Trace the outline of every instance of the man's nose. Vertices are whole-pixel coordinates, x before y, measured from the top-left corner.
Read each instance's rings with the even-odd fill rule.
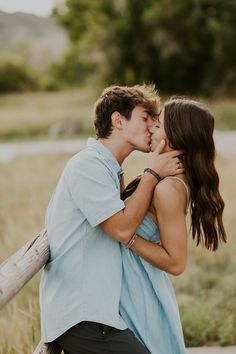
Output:
[[[155,124],[154,122],[151,126],[150,124],[149,131],[149,132],[153,134],[155,131]]]
[[[150,119],[148,123],[148,129],[152,134],[153,132],[153,130],[155,126],[155,122],[154,121]]]

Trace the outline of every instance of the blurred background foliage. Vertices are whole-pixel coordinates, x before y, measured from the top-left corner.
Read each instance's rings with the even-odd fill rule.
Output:
[[[18,62],[10,61],[2,61],[0,64],[0,93],[5,93],[15,91],[32,91],[36,90],[40,88],[39,78],[36,72],[29,68],[26,64]]]
[[[110,84],[155,83],[163,102],[171,94],[181,94],[199,97],[214,113],[217,130],[236,130],[236,47],[236,0],[202,0],[58,0],[52,17],[45,18],[21,13],[11,14],[0,12],[0,141],[43,139],[47,140],[83,137],[94,134],[92,107],[101,89]],[[217,157],[217,169],[220,175],[221,189],[226,205],[224,220],[230,242],[213,254],[195,247],[193,242],[189,241],[189,262],[186,272],[180,277],[173,279],[180,308],[186,346],[216,345],[236,345],[236,278],[235,205],[236,201],[235,176],[235,155]],[[46,206],[69,155],[61,154],[23,157],[5,164],[0,162],[0,238],[1,242],[0,255],[1,263],[42,228]],[[38,275],[3,309],[0,321],[0,354],[32,353],[39,340],[40,328],[38,297]],[[144,157],[132,156],[124,164],[126,183],[143,170]]]
[[[92,113],[89,109],[103,88],[110,84],[132,85],[138,83],[154,83],[164,101],[169,96],[173,94],[191,96],[205,101],[216,117],[216,129],[227,130],[236,129],[236,103],[234,99],[236,92],[236,28],[235,24],[236,12],[236,1],[232,0],[225,2],[218,0],[101,0],[94,1],[79,0],[57,0],[52,16],[46,18],[21,13],[11,14],[0,12],[0,44],[1,48],[0,59],[0,95],[0,117],[1,123],[0,140],[50,137],[57,124],[66,125],[79,121],[80,127],[74,134],[84,135],[93,133],[91,121]]]
[[[162,93],[176,92],[180,94],[194,94],[208,96],[216,95],[233,96],[236,92],[236,28],[235,24],[236,12],[236,1],[232,0],[223,1],[218,0],[105,0],[89,1],[85,0],[67,0],[59,2],[53,13],[54,18],[66,31],[70,39],[70,44],[62,59],[49,65],[49,69],[44,71],[44,80],[33,79],[33,88],[53,90],[73,86],[82,86],[90,77],[106,84],[114,83],[131,85],[138,82],[153,82]],[[14,82],[14,75],[8,75],[10,83],[6,80],[1,83],[1,91],[32,89],[32,76],[27,73],[31,79],[26,81],[25,85],[19,85],[17,76]],[[16,68],[13,64],[7,63],[8,67],[14,72]],[[22,75],[25,75],[25,69],[22,65]]]
[[[154,82],[162,92],[192,93],[196,94],[207,95],[219,93],[231,95],[236,92],[236,29],[235,25],[236,11],[236,2],[232,0],[225,2],[218,0],[124,0],[102,0],[89,2],[85,0],[66,0],[66,7],[55,9],[54,14],[60,23],[68,32],[72,45],[77,44],[77,61],[83,71],[82,63],[86,64],[90,63],[99,71],[102,67],[103,77],[107,83],[132,84],[139,82]]]

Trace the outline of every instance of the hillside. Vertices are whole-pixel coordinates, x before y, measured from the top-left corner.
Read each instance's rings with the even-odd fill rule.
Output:
[[[17,60],[25,60],[27,63],[40,69],[45,68],[50,61],[59,59],[68,44],[68,39],[66,34],[63,30],[52,17],[43,17],[22,13],[17,13],[11,14],[0,11],[0,45],[1,49],[0,54],[0,60],[8,58],[13,58]]]

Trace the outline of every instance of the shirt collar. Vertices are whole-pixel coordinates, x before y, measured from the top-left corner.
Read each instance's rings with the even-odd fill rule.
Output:
[[[108,162],[111,167],[118,176],[119,180],[120,179],[122,174],[123,174],[123,171],[117,160],[110,150],[104,145],[99,141],[94,138],[88,138],[87,145],[88,148],[90,148],[94,149],[104,157]]]

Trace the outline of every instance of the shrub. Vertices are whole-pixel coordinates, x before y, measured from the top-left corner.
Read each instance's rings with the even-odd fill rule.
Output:
[[[195,293],[195,298],[189,303],[182,308],[182,317],[181,315],[186,346],[192,346],[213,345],[217,344],[224,345],[234,345],[236,341],[236,335],[235,331],[236,321],[236,308],[235,291],[233,290],[219,292],[215,290],[210,291],[204,291],[204,295],[198,297]]]
[[[80,57],[78,49],[75,45],[67,51],[61,61],[50,65],[48,71],[48,75],[47,79],[44,84],[44,87],[46,90],[53,91],[64,88],[71,87],[82,86],[86,81],[88,77],[94,73],[95,67],[92,63],[85,59]]]
[[[20,63],[12,62],[8,61],[0,62],[0,93],[19,91],[28,91],[35,90],[39,88],[39,81],[35,73],[24,64]]]
[[[212,336],[212,333],[215,333],[215,324],[212,318],[210,317],[209,308],[206,310],[204,305],[204,301],[198,300],[193,303],[184,309],[182,316],[182,321],[185,340],[187,346],[201,346],[209,342]]]

